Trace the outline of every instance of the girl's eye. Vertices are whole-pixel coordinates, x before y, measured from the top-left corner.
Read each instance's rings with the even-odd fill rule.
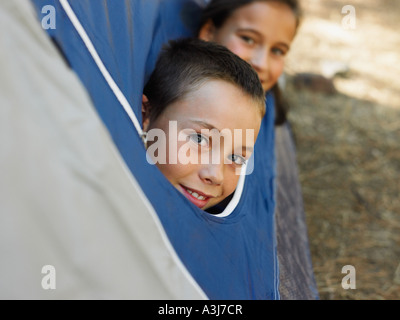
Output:
[[[209,139],[203,135],[198,133],[194,133],[194,134],[189,135],[190,140],[191,140],[197,144],[203,147],[207,147],[209,144]]]
[[[241,166],[245,164],[246,163],[246,159],[244,157],[237,155],[233,154],[229,156],[231,161],[235,164]]]
[[[240,36],[243,41],[250,45],[253,45],[255,42],[253,39],[247,36],[243,36],[245,35],[241,36]]]
[[[273,48],[272,50],[273,54],[277,55],[278,56],[283,56],[287,53],[286,52],[279,48]]]

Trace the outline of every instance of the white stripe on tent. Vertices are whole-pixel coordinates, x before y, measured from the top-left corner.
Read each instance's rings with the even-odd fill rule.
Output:
[[[128,115],[140,136],[142,137],[143,131],[139,122],[129,103],[126,98],[117,85],[104,65],[95,48],[89,37],[69,4],[67,0],[60,0],[60,2],[76,30],[82,39],[87,48],[108,84],[118,100],[121,104]]]
[[[214,216],[223,218],[229,216],[233,211],[236,207],[241,197],[245,180],[246,174],[246,165],[244,165],[241,170],[241,172],[238,183],[233,196],[231,200],[222,213],[218,214],[215,214]]]
[[[123,94],[114,81],[101,60],[94,47],[90,39],[76,16],[67,0],[59,0],[62,6],[71,21],[96,63],[107,82],[119,101],[127,112],[139,134],[142,135],[142,130],[136,117],[131,107]],[[189,281],[204,299],[209,299],[188,271],[176,253],[166,234],[164,229],[154,209],[138,184],[133,178],[129,170],[125,166],[125,165],[118,156],[120,162],[131,182],[138,191],[142,198],[144,203],[148,208],[166,246],[170,252],[175,262]]]

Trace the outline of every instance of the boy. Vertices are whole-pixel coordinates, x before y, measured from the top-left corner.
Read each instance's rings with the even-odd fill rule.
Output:
[[[235,191],[239,178],[238,174],[251,156],[265,110],[265,96],[257,74],[250,65],[222,46],[196,39],[183,39],[171,42],[161,52],[156,67],[144,89],[142,105],[143,129],[147,134],[147,148],[148,155],[174,187],[180,191],[192,204],[204,210],[211,208],[225,199]]]
[[[144,182],[145,193],[153,200],[163,226],[177,254],[209,299],[275,299],[279,297],[277,289],[278,270],[275,247],[275,238],[270,208],[265,200],[266,187],[264,169],[256,165],[250,179],[237,173],[248,170],[247,162],[251,156],[265,110],[265,95],[257,74],[250,65],[224,47],[217,44],[196,39],[184,39],[169,43],[161,52],[154,71],[144,89],[142,103],[143,130],[147,133],[147,159],[156,164],[162,174],[155,172],[147,179],[154,181],[149,188]],[[159,196],[160,202],[154,201]]]

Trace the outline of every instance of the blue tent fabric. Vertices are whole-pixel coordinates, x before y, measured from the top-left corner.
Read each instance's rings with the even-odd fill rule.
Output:
[[[128,167],[156,211],[170,240],[183,263],[210,299],[279,299],[279,279],[274,220],[274,179],[275,173],[273,148],[274,134],[274,112],[272,95],[267,95],[267,112],[256,144],[254,171],[246,177],[241,198],[233,212],[225,218],[213,216],[199,209],[192,204],[170,184],[156,167],[147,162],[142,142],[131,120],[110,88],[59,1],[49,0],[44,3],[56,7],[56,30],[49,29],[49,34],[59,46],[71,67],[75,71],[86,88],[99,114]],[[190,18],[196,8],[195,3],[189,0],[145,0],[109,1],[69,0],[69,4],[88,35],[108,71],[141,121],[141,97],[143,87],[153,69],[161,46],[170,39],[192,36],[195,23]],[[41,18],[41,7],[45,4],[40,0],[32,0]]]

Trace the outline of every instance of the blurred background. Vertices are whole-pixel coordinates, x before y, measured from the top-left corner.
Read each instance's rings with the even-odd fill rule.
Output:
[[[400,299],[400,88],[400,0],[363,0],[343,1],[301,0],[304,11],[304,18],[288,57],[284,80],[286,96],[290,106],[289,117],[296,143],[299,171],[303,194],[313,266],[321,299]],[[356,271],[356,289],[343,289],[341,284],[343,276],[342,267],[346,265],[353,265]]]

